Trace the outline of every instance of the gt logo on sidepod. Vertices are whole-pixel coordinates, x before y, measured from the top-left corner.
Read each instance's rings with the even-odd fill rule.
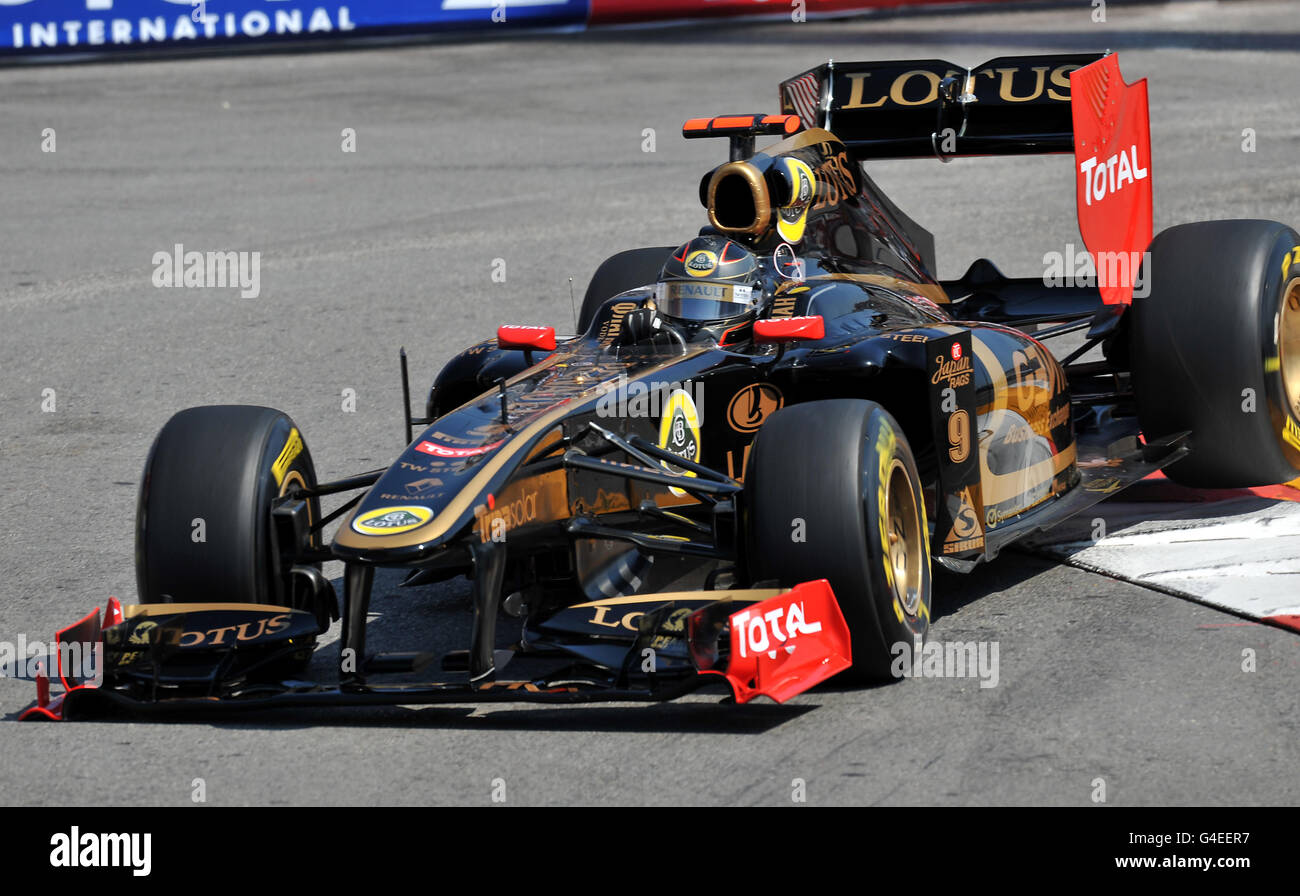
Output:
[[[823,630],[820,622],[805,622],[803,602],[790,605],[788,612],[779,607],[761,615],[754,615],[748,610],[739,612],[732,617],[733,624],[739,633],[740,658],[745,658],[751,653],[771,653],[799,634],[814,634]],[[782,628],[781,615],[785,615],[784,632]]]
[[[369,511],[356,518],[352,524],[353,529],[361,534],[374,535],[387,535],[408,531],[426,523],[433,517],[432,511],[423,506],[413,505],[380,508]]]

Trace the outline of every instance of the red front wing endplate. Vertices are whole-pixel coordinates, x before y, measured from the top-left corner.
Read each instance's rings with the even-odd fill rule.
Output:
[[[744,703],[762,695],[781,703],[851,667],[851,647],[849,630],[829,582],[823,579],[800,584],[786,592],[752,605],[730,615],[730,655],[726,672],[708,670],[705,674],[723,675],[732,687],[737,703]]]

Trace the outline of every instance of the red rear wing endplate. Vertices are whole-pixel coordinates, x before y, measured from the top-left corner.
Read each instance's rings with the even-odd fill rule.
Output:
[[[1076,200],[1080,233],[1093,260],[1103,303],[1127,305],[1131,302],[1143,255],[1153,237],[1153,201],[1147,84],[1145,79],[1127,85],[1121,76],[1117,56],[1112,54],[1070,73],[1072,114],[1075,149]]]

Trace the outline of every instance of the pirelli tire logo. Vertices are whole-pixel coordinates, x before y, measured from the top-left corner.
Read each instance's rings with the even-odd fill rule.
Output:
[[[1288,413],[1285,418],[1283,436],[1285,442],[1300,451],[1300,427]]]
[[[282,486],[286,475],[290,467],[304,449],[304,443],[299,431],[296,427],[291,429],[290,433],[283,448],[272,465],[272,472],[277,487]]]

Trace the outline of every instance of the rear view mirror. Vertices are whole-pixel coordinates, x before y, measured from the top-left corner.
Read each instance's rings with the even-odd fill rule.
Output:
[[[776,344],[788,342],[821,340],[825,335],[824,319],[820,316],[805,316],[788,318],[757,320],[754,325],[754,342],[758,344]]]
[[[506,325],[497,328],[498,347],[502,349],[554,351],[557,345],[554,327],[547,326],[519,326]]]

